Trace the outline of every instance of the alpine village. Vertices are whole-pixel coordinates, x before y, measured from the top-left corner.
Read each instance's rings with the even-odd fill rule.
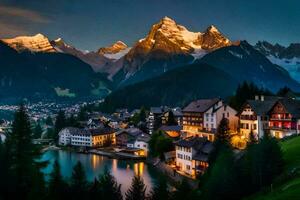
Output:
[[[1,93],[0,118],[0,199],[29,199],[50,200],[55,199],[144,200],[219,200],[223,199],[268,200],[295,200],[300,198],[300,43],[286,47],[260,40],[253,46],[245,40],[230,41],[213,24],[203,32],[192,32],[169,17],[164,17],[151,27],[149,33],[129,48],[122,40],[93,52],[84,52],[68,44],[62,39],[49,40],[44,34],[0,39]],[[290,61],[299,66],[298,71],[292,69]]]

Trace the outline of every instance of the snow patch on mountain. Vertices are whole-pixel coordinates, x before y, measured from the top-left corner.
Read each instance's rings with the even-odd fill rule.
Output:
[[[118,60],[123,57],[129,52],[131,48],[127,48],[125,49],[113,54],[102,54],[107,58],[115,60]]]
[[[21,36],[13,38],[6,39],[2,39],[2,41],[11,47],[18,51],[21,51],[28,50],[32,52],[56,52],[56,51],[52,46],[50,43],[49,39],[40,33],[33,36]]]
[[[291,77],[299,82],[300,82],[300,58],[294,57],[291,59],[287,59],[285,58],[281,59],[272,55],[270,55],[266,57],[274,64],[278,65],[282,67],[290,73]]]
[[[240,59],[244,58],[243,57],[243,55],[230,50],[229,49],[229,53],[234,56]]]

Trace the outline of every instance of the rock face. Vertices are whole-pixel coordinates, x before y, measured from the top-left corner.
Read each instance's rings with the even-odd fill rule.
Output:
[[[11,47],[20,52],[21,51],[28,50],[34,52],[55,52],[55,50],[50,43],[50,42],[48,39],[48,38],[41,34],[37,34],[33,36],[21,36],[9,39],[2,39],[2,41]]]
[[[52,41],[51,42],[52,46],[54,47],[56,51],[63,53],[69,54],[77,57],[83,61],[87,63],[92,67],[95,72],[107,72],[106,67],[106,66],[110,66],[111,60],[107,58],[102,55],[100,55],[95,52],[91,52],[85,53],[67,44],[60,38],[57,39]]]
[[[114,54],[119,52],[129,47],[124,43],[121,41],[117,41],[117,42],[111,45],[112,46],[104,47],[100,48],[98,51],[99,54]]]
[[[300,44],[298,43],[293,43],[286,47],[283,46],[279,44],[274,45],[268,42],[264,41],[259,41],[255,46],[255,48],[263,54],[273,63],[283,67],[288,71],[293,78],[299,82],[300,82]]]
[[[201,57],[207,53],[222,47],[232,45],[231,41],[223,36],[214,26],[210,26],[204,33],[198,32],[191,32],[183,26],[178,24],[172,19],[168,17],[163,17],[158,23],[153,25],[147,36],[136,43],[125,56],[123,71],[122,71],[124,79],[137,79],[133,76],[141,76],[137,78],[139,80],[144,80],[140,77],[146,74],[138,71],[146,70],[148,75],[144,78],[151,78],[151,73],[153,73],[153,77],[178,66],[192,62],[193,60]],[[152,66],[152,69],[149,69],[149,62]]]

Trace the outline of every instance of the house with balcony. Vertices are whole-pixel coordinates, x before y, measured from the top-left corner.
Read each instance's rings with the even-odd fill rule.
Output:
[[[269,131],[272,136],[278,138],[282,138],[288,136],[294,135],[300,133],[300,101],[289,98],[282,98],[284,99],[280,99],[273,105],[268,113],[270,118],[269,121]]]
[[[237,112],[232,108],[224,103],[221,99],[217,98],[212,99],[202,99],[191,102],[188,106],[183,109],[183,124],[182,137],[206,137],[210,141],[214,141],[215,137],[215,134],[220,123],[223,118],[227,118],[230,122],[229,126],[232,131],[236,131],[238,126],[238,117],[236,116]]]
[[[186,174],[193,177],[196,177],[196,175],[201,174],[208,168],[209,164],[209,155],[213,152],[214,148],[213,143],[207,140],[207,138],[201,137],[189,137],[191,138],[182,139],[175,143],[176,159],[175,157],[176,167],[177,170]]]
[[[269,127],[269,116],[268,112],[279,98],[275,97],[255,96],[255,100],[247,100],[243,105],[237,115],[239,118],[239,128],[240,134],[245,138],[249,140],[250,136],[251,131],[257,139],[262,138],[265,134]]]

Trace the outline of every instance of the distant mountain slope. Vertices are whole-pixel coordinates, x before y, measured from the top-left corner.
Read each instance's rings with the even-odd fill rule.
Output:
[[[100,74],[94,73],[90,66],[73,56],[59,53],[41,53],[37,52],[33,53],[26,51],[18,52],[0,41],[0,98],[2,101],[7,100],[16,100],[23,98],[29,98],[36,99],[66,97],[89,97],[106,95],[108,91],[103,85],[107,85],[110,83]]]
[[[115,109],[124,107],[132,109],[141,107],[142,106],[157,106],[161,105],[182,106],[193,100],[200,98],[217,97],[215,96],[225,97],[232,95],[237,85],[237,81],[233,79],[230,75],[218,69],[206,64],[194,64],[187,66],[178,68],[168,72],[158,77],[119,89],[109,95],[101,106],[105,111],[111,111]]]
[[[261,87],[267,88],[273,91],[276,91],[284,86],[289,86],[292,90],[299,91],[300,89],[300,84],[290,77],[289,73],[283,68],[277,65],[272,64],[265,56],[255,49],[249,44],[245,41],[241,41],[239,45],[226,47],[216,50],[206,55],[201,59],[198,62],[209,64],[226,72],[239,81],[250,81]]]
[[[265,41],[259,41],[255,46],[255,48],[263,54],[273,63],[281,66],[285,68],[290,74],[293,78],[299,82],[300,82],[300,44],[298,43],[293,43],[286,47],[282,46],[283,45],[276,44],[274,45]]]

